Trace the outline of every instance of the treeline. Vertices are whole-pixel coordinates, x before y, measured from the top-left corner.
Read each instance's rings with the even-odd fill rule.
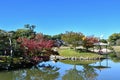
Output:
[[[50,37],[50,36],[42,34],[43,33],[37,33],[34,31],[35,27],[36,26],[32,25],[26,24],[28,25],[25,25],[23,29],[19,29],[15,31],[10,31],[0,30],[0,55],[2,55],[14,57],[22,57],[26,60],[31,61],[31,60],[35,61],[33,60],[37,61],[38,59],[38,62],[40,58],[37,58],[42,55],[43,56],[50,56],[48,55],[52,54],[52,47],[56,46],[56,41],[51,39],[53,38]]]
[[[120,45],[120,33],[115,33],[110,36],[108,40],[104,39],[101,39],[97,37],[93,36],[87,36],[80,32],[66,31],[65,33],[61,33],[53,36],[40,33],[35,32],[34,30],[36,26],[34,25],[26,24],[23,29],[19,29],[15,31],[10,31],[0,30],[0,54],[6,54],[6,55],[11,53],[14,52],[14,55],[18,56],[22,54],[23,53],[27,53],[25,52],[29,53],[28,52],[32,54],[35,53],[42,53],[43,49],[47,50],[48,47],[48,45],[50,49],[55,46],[58,47],[60,47],[62,45],[66,46],[70,46],[74,48],[76,48],[78,46],[82,46],[86,48],[87,49],[94,46],[93,44],[99,41],[99,42],[108,43],[109,41],[110,45]],[[36,46],[38,47],[33,47]],[[45,46],[46,44],[47,46]]]

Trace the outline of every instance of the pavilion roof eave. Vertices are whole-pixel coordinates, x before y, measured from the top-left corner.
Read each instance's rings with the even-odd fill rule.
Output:
[[[99,43],[94,43],[94,45],[95,45],[98,46],[96,45],[103,46],[107,46],[109,44],[105,43],[97,42]]]

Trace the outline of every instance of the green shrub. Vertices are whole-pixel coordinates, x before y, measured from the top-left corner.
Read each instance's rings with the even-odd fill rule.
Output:
[[[115,53],[112,53],[108,55],[111,57],[112,58],[117,57]]]

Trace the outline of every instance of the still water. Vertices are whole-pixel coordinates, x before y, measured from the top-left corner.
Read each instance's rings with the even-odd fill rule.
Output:
[[[80,64],[78,63],[74,64],[75,61],[71,62],[67,61],[66,62],[62,61],[55,62],[53,61],[43,62],[38,64],[37,67],[33,67],[29,69],[25,69],[10,71],[1,71],[0,74],[0,80],[120,80],[120,74],[119,76],[120,70],[120,62],[115,62],[109,59],[105,59],[105,60],[95,62],[88,64]]]

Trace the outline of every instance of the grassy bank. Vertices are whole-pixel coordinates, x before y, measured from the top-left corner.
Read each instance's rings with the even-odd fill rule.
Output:
[[[59,60],[62,62],[66,64],[79,65],[83,65],[90,64],[100,61],[98,60],[84,60],[78,61],[80,60],[75,61],[69,60]]]
[[[101,55],[89,52],[78,52],[73,49],[59,49],[58,51],[60,55],[60,56],[67,57],[78,57],[91,58],[98,58],[96,57],[102,58],[104,56],[102,55]]]

